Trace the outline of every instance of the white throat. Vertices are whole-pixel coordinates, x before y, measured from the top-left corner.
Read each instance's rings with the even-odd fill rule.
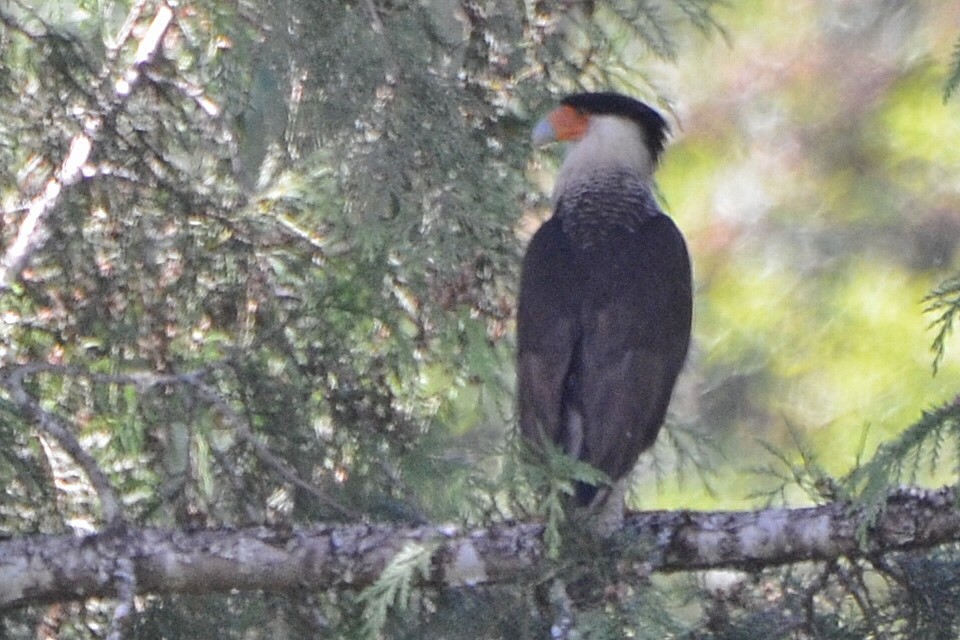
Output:
[[[644,181],[648,181],[652,176],[654,164],[642,132],[638,126],[628,119],[610,115],[592,116],[586,134],[578,141],[569,144],[564,159],[558,174],[554,194],[555,200],[567,184],[604,170],[615,169],[626,169],[635,171]]]

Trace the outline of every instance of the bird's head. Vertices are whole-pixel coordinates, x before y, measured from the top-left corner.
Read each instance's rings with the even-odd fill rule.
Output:
[[[588,156],[597,162],[605,160],[619,164],[634,165],[645,173],[652,172],[663,151],[668,130],[668,124],[659,113],[642,102],[615,92],[574,93],[562,99],[561,104],[536,125],[532,133],[532,141],[535,146],[540,146],[553,142],[568,142],[586,147],[580,155]],[[568,154],[568,161],[575,152],[572,148]]]

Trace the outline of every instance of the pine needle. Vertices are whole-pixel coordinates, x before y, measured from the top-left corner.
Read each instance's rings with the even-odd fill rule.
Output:
[[[373,639],[379,637],[386,623],[389,610],[394,607],[408,608],[413,583],[418,579],[426,577],[429,573],[431,556],[434,549],[430,546],[409,541],[389,562],[375,582],[360,593],[359,599],[364,605],[363,637]]]
[[[942,283],[924,298],[925,307],[923,312],[937,314],[929,327],[938,330],[931,347],[934,353],[933,372],[937,373],[945,355],[946,343],[952,332],[954,322],[960,312],[960,275],[955,275]],[[960,65],[957,69],[960,75]],[[960,82],[959,74],[957,82]]]
[[[954,51],[951,58],[950,69],[950,73],[944,85],[943,98],[944,104],[949,100],[960,85],[960,40],[958,40],[954,47]]]

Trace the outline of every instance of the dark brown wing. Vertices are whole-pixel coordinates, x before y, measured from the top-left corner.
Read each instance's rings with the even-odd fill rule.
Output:
[[[591,285],[580,310],[581,340],[573,370],[577,371],[579,397],[569,397],[566,401],[582,404],[584,420],[584,445],[579,457],[617,480],[630,471],[641,452],[652,445],[662,425],[676,379],[683,365],[689,345],[692,314],[692,295],[690,261],[683,238],[669,216],[659,215],[647,220],[636,232],[619,235],[601,252],[590,258],[579,268],[589,272]]]
[[[564,390],[580,331],[578,319],[581,279],[570,268],[575,257],[568,238],[563,234],[559,218],[555,216],[542,225],[530,242],[523,263],[518,308],[517,332],[518,352],[518,408],[521,433],[531,443],[551,442],[564,447],[565,430],[561,420]],[[578,452],[566,451],[574,456]]]
[[[653,443],[662,424],[676,378],[683,364],[689,343],[692,301],[690,265],[685,243],[673,221],[663,214],[648,218],[634,231],[619,230],[584,250],[565,235],[558,215],[544,224],[531,241],[523,266],[518,317],[518,404],[522,434],[535,443],[545,438],[618,480],[631,469],[640,453]]]

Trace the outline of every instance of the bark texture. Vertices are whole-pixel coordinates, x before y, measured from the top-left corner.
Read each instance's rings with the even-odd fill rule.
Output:
[[[225,592],[230,590],[359,589],[371,584],[393,557],[415,545],[430,556],[429,583],[452,587],[515,581],[535,573],[547,554],[542,541],[543,524],[511,523],[470,531],[444,525],[412,527],[377,524],[321,526],[282,531],[262,527],[234,530],[183,531],[154,529],[128,530],[118,527],[89,537],[37,536],[0,542],[0,610],[31,604],[114,596],[130,586],[129,566],[133,564],[133,585],[137,593]],[[927,548],[960,539],[960,515],[954,490],[904,490],[894,493],[865,530],[866,512],[842,502],[800,509],[777,508],[750,512],[647,512],[628,515],[619,539],[647,544],[649,570],[669,572],[718,568],[754,569],[801,561],[815,561]]]

